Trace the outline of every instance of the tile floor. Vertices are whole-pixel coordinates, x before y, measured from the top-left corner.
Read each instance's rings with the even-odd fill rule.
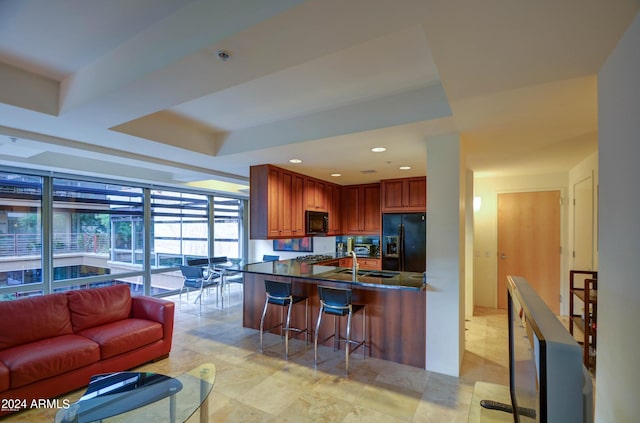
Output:
[[[351,372],[347,378],[344,373],[344,354],[327,347],[320,347],[318,368],[313,365],[313,345],[294,339],[290,345],[289,361],[283,359],[284,346],[277,335],[266,334],[264,354],[259,352],[259,332],[242,327],[240,286],[236,285],[224,310],[215,307],[215,297],[207,298],[201,316],[196,305],[188,303],[183,295],[181,305],[176,304],[173,350],[169,359],[141,366],[135,370],[177,375],[206,362],[213,362],[216,367],[216,378],[209,404],[209,421],[214,422],[408,422],[466,422],[474,383],[480,381],[508,385],[507,330],[505,312],[491,309],[477,309],[474,317],[466,322],[466,348],[460,378],[453,377],[378,359],[365,358],[358,351],[351,356]],[[6,417],[0,421],[42,422],[54,420],[55,410],[31,410]],[[83,393],[82,389],[61,397],[74,401]],[[190,421],[198,421],[197,413]]]

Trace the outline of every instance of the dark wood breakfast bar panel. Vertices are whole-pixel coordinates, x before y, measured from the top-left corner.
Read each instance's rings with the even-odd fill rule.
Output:
[[[309,297],[309,326],[312,342],[319,309],[319,300],[317,290],[318,285],[352,289],[353,303],[366,305],[366,326],[367,332],[368,356],[400,363],[421,368],[425,368],[426,308],[426,290],[416,290],[392,289],[381,287],[359,286],[346,282],[309,278],[302,278],[246,272],[244,276],[243,326],[258,330],[265,299],[264,279],[292,282],[294,295],[305,295]],[[296,327],[305,327],[303,304],[296,304],[293,309],[291,326]],[[352,339],[362,339],[362,317],[357,313],[352,320]],[[333,319],[325,317],[320,328],[319,340],[327,338],[333,332]],[[280,317],[280,313],[269,311],[264,327],[273,327]],[[342,322],[340,330],[344,336],[346,317]],[[361,348],[352,354],[362,354]],[[304,339],[304,335],[297,335],[297,339]],[[332,346],[332,339],[324,344]]]

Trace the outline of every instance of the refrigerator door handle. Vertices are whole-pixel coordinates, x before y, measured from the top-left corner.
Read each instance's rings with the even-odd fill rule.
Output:
[[[404,242],[405,234],[404,229],[404,224],[400,224],[399,227],[399,243],[398,241],[399,246],[398,246],[400,262],[399,263],[399,269],[400,271],[404,271],[405,264],[404,247]]]

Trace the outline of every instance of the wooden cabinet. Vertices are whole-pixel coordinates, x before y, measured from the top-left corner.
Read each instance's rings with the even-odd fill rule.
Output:
[[[281,172],[280,180],[282,187],[282,195],[280,219],[279,225],[282,231],[280,236],[287,237],[299,237],[305,235],[305,228],[303,202],[303,194],[304,176],[286,170]]]
[[[327,189],[328,183],[311,177],[305,177],[304,196],[305,210],[323,211],[328,212],[328,200]]]
[[[339,267],[352,267],[353,264],[352,259],[351,257],[344,257],[339,259]]]
[[[376,258],[368,258],[358,257],[357,260],[360,269],[365,270],[381,270],[381,260]],[[350,257],[342,257],[339,262],[339,267],[345,267],[349,268],[353,266],[353,259]]]
[[[343,213],[343,232],[350,234],[379,234],[381,229],[380,187],[379,183],[374,184],[354,185],[343,187],[343,203],[342,207]]]
[[[359,265],[360,269],[375,270],[381,270],[381,261],[380,259],[372,258],[358,258],[357,261]]]
[[[340,186],[328,183],[326,187],[327,208],[329,215],[329,226],[327,235],[334,236],[342,234],[342,191]]]
[[[572,335],[578,335],[575,330],[577,328],[582,335],[583,357],[584,365],[589,369],[595,370],[596,360],[597,322],[597,271],[588,271],[572,270],[570,273],[570,311],[569,330]]]
[[[393,179],[381,181],[381,209],[382,213],[391,212],[426,212],[426,177],[415,177],[411,178]]]
[[[303,196],[304,176],[271,165],[262,165],[250,167],[250,239],[259,239],[289,238],[305,236],[304,219]]]

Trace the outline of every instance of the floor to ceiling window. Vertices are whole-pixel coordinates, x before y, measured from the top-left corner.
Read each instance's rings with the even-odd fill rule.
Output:
[[[213,202],[214,224],[214,256],[225,256],[229,258],[242,258],[242,223],[243,211],[242,202],[237,199],[215,196]]]
[[[208,224],[209,220],[208,211],[208,197],[204,195],[165,190],[151,190],[151,261],[156,268],[173,268],[187,262],[192,257],[208,257]],[[169,272],[153,273],[151,285],[154,289],[168,291],[179,289],[182,285],[181,273],[169,270]]]
[[[18,296],[38,294],[42,294],[42,281],[40,269],[40,264],[42,257],[42,222],[41,215],[43,178],[38,176],[23,175],[9,172],[0,172],[0,287],[12,288],[13,294],[4,293],[0,290],[0,300],[14,298]]]
[[[182,287],[182,276],[177,268],[190,258],[222,255],[240,259],[244,250],[243,217],[243,199],[219,196],[197,191],[191,192],[110,181],[4,172],[0,168],[0,299],[8,300],[24,296],[117,283],[129,283],[133,293],[157,295],[167,294]]]
[[[69,280],[85,278],[92,276],[113,275],[143,270],[143,261],[136,263],[133,256],[135,235],[133,230],[136,222],[143,222],[143,190],[138,187],[69,179],[53,178],[53,222],[52,226],[53,258],[53,280],[56,287],[69,284]],[[114,278],[109,278],[106,282],[111,282]]]

